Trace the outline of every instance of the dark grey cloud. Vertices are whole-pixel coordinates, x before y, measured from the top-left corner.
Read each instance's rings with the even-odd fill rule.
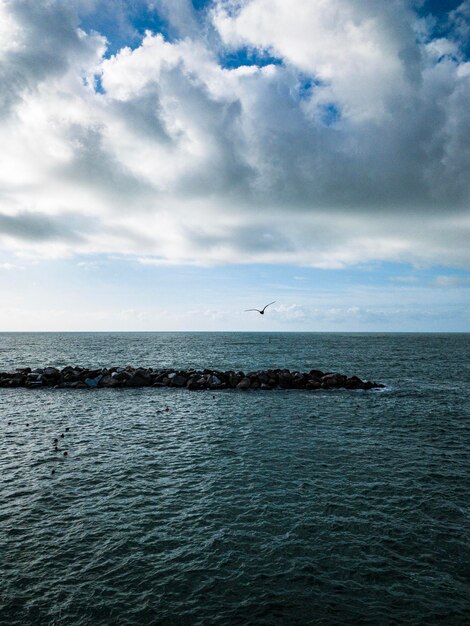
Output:
[[[142,210],[146,208],[146,199],[156,193],[155,189],[149,181],[141,179],[132,173],[107,150],[103,140],[102,129],[98,126],[85,126],[77,124],[72,126],[68,130],[67,140],[72,148],[72,155],[66,164],[62,164],[53,170],[52,174],[61,180],[70,182],[76,185],[92,188],[96,194],[106,200],[112,200],[116,209],[129,207],[129,198],[139,198]]]
[[[94,230],[97,226],[92,226],[80,215],[66,215],[55,217],[35,212],[22,212],[15,215],[10,215],[0,214],[0,237],[4,235],[28,242],[38,243],[59,241],[72,244],[76,244],[84,241],[84,232]]]
[[[13,105],[21,99],[23,94],[34,91],[39,84],[49,78],[62,75],[68,70],[71,60],[76,60],[90,52],[90,42],[80,37],[78,29],[79,19],[72,5],[58,0],[7,0],[5,7],[10,17],[19,29],[13,34],[14,44],[0,59],[0,114],[7,114]]]
[[[186,235],[189,240],[200,249],[212,251],[220,247],[225,247],[230,249],[235,255],[239,255],[239,262],[245,262],[244,255],[286,252],[291,252],[295,250],[293,242],[276,227],[270,227],[266,224],[265,226],[254,224],[245,226],[233,227],[224,233],[214,234],[210,234],[204,231],[199,231],[194,229],[186,231]]]
[[[126,126],[136,134],[159,143],[166,143],[170,144],[172,140],[163,120],[158,91],[153,84],[148,88],[131,100],[127,101],[116,101],[112,105],[116,116],[126,120]]]
[[[175,68],[163,71],[159,83],[159,90],[168,95],[178,103],[178,112],[188,123],[190,132],[194,128],[210,148],[208,154],[202,158],[193,160],[175,183],[175,192],[184,196],[205,196],[209,194],[221,194],[238,197],[244,196],[251,191],[250,183],[256,178],[256,173],[249,163],[245,150],[246,144],[242,128],[242,107],[239,101],[219,101],[211,97],[206,85],[197,77],[190,77],[184,65],[180,64]],[[173,138],[176,146],[187,141],[189,131],[183,130]]]

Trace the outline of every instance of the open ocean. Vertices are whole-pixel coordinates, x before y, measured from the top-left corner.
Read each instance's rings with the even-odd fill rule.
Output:
[[[89,366],[204,367],[250,371],[272,367],[339,372],[387,384],[381,391],[237,391],[199,392],[162,388],[81,390],[51,389],[0,389],[0,625],[287,624],[424,624],[461,625],[470,623],[470,334],[162,333],[4,333],[0,335],[0,371],[26,366]],[[52,441],[65,432],[59,447],[69,455],[54,453]]]

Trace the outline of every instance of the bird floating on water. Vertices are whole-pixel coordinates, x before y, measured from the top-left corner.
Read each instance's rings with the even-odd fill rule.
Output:
[[[256,311],[262,315],[264,315],[266,308],[271,305],[275,303],[277,301],[273,301],[273,302],[268,303],[264,308],[260,310],[255,308],[246,310],[244,311],[247,312],[252,311]]]

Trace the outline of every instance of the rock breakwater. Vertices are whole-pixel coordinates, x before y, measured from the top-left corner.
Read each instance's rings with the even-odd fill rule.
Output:
[[[310,390],[333,389],[367,390],[384,387],[383,384],[362,380],[358,377],[313,369],[308,372],[291,371],[287,369],[271,369],[246,373],[242,371],[223,371],[208,369],[187,369],[183,370],[124,367],[117,367],[94,369],[68,366],[61,369],[50,367],[32,369],[28,367],[17,369],[13,372],[0,372],[0,388],[21,388],[37,389],[46,387],[79,389],[94,388],[126,388],[149,387],[159,388],[163,387],[184,388],[195,391],[200,390],[214,390],[234,389],[246,391],[251,390],[296,389]]]

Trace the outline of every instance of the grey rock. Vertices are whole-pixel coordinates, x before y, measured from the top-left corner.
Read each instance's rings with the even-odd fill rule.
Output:
[[[52,367],[48,367],[43,370],[43,375],[48,377],[60,375],[60,371],[56,368]]]
[[[306,388],[311,390],[320,389],[322,388],[322,384],[320,381],[316,380],[309,380],[306,384]]]
[[[279,376],[279,385],[283,388],[287,388],[285,389],[291,388],[292,384],[293,381],[292,376],[289,372],[282,372]]]
[[[240,390],[247,390],[249,389],[251,385],[251,381],[248,377],[244,377],[237,385],[236,388]]]
[[[171,385],[175,387],[182,387],[186,386],[187,381],[186,377],[180,374],[176,374],[175,376],[170,379]]]
[[[120,385],[120,382],[112,375],[107,374],[102,377],[99,383],[99,387],[116,387]]]
[[[336,373],[329,373],[324,375],[321,380],[323,385],[326,387],[338,387],[342,386],[346,382],[347,378],[343,375]]]

